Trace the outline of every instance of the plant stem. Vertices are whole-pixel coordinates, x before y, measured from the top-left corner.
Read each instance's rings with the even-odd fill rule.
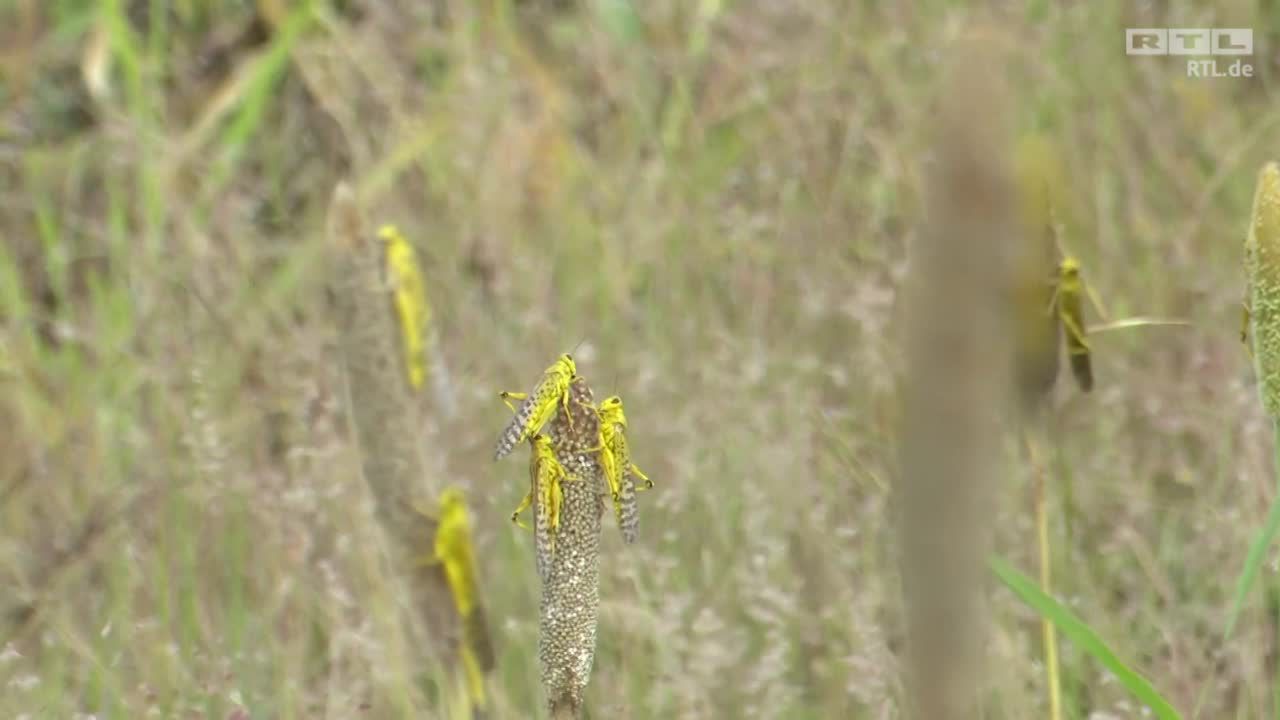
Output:
[[[1033,439],[1028,431],[1024,437],[1035,478],[1035,517],[1038,539],[1040,582],[1043,592],[1047,595],[1051,595],[1051,558],[1048,526],[1046,473],[1038,458]],[[1046,672],[1048,677],[1050,714],[1051,720],[1062,720],[1061,697],[1055,625],[1049,618],[1042,616],[1041,620]]]

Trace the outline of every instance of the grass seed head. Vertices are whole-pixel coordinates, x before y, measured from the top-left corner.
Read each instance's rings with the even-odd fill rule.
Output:
[[[1059,205],[1063,175],[1060,159],[1051,144],[1044,137],[1032,136],[1023,140],[1018,147],[1016,169],[1021,208],[1019,241],[1014,249],[1013,305],[1014,317],[1014,367],[1022,406],[1030,410],[1053,388],[1059,370],[1060,338],[1060,323],[1053,303],[1058,270],[1053,208]]]
[[[1270,161],[1259,171],[1250,224],[1245,244],[1245,258],[1250,300],[1249,304],[1253,352],[1263,405],[1267,412],[1274,417],[1280,416],[1280,166]]]
[[[597,411],[590,388],[580,376],[570,383],[566,412],[557,414],[550,426],[552,443],[569,480],[563,483],[555,552],[544,583],[540,612],[539,656],[542,668],[542,680],[551,712],[578,712],[593,667],[599,600],[599,545],[605,483],[598,453],[600,431]]]

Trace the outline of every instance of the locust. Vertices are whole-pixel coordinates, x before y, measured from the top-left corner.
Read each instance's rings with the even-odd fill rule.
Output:
[[[485,704],[483,671],[494,666],[495,658],[482,606],[479,599],[478,576],[472,539],[471,527],[464,494],[460,488],[450,487],[443,491],[439,499],[438,511],[434,514],[422,512],[437,521],[433,552],[420,560],[423,565],[436,565],[442,568],[461,622],[464,637],[460,647],[461,658],[466,677],[469,695],[476,706],[483,708]]]
[[[1078,261],[1067,255],[1060,261],[1054,302],[1054,306],[1064,330],[1070,366],[1080,388],[1085,392],[1089,392],[1093,386],[1093,378],[1090,352],[1083,315],[1083,298],[1084,290]]]
[[[503,432],[496,446],[494,459],[499,460],[511,452],[516,446],[540,432],[559,407],[564,409],[568,418],[568,390],[576,374],[576,365],[568,353],[562,355],[544,371],[543,377],[531,393],[505,392],[501,394],[502,399],[511,407],[510,400],[522,400],[521,404],[514,409],[514,416]]]
[[[415,391],[421,389],[427,373],[428,353],[428,332],[431,320],[431,311],[425,291],[425,284],[415,250],[410,242],[392,225],[383,225],[378,232],[378,237],[385,243],[386,259],[386,274],[392,288],[395,311],[399,320],[406,371],[410,385]]]
[[[531,449],[529,470],[530,478],[530,489],[511,516],[512,522],[527,528],[518,518],[521,512],[533,505],[536,563],[540,577],[545,581],[555,552],[556,534],[559,528],[560,511],[563,501],[562,483],[571,479],[557,458],[548,436],[537,434],[528,439]]]
[[[638,532],[638,506],[636,500],[636,477],[644,481],[643,489],[651,488],[653,483],[631,460],[628,443],[625,436],[627,422],[621,398],[615,395],[602,401],[598,409],[601,439],[600,452],[601,462],[611,493],[617,520],[625,542],[629,544],[635,542]]]

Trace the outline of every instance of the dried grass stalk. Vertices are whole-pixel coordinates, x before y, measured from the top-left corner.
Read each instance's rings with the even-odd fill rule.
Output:
[[[606,481],[598,458],[599,428],[592,391],[582,378],[578,376],[570,386],[569,417],[559,412],[550,425],[550,435],[558,457],[569,478],[563,484],[563,498],[554,554],[542,590],[539,646],[542,680],[553,719],[578,718],[582,711],[583,696],[593,666],[599,599],[599,548]]]
[[[1250,224],[1245,246],[1245,256],[1250,314],[1250,334],[1262,401],[1265,409],[1274,418],[1280,417],[1280,165],[1270,161],[1259,172]]]
[[[429,649],[435,659],[455,658],[462,632],[442,567],[418,562],[426,548],[431,548],[437,528],[436,520],[416,512],[414,501],[438,494],[425,469],[415,406],[401,364],[400,341],[391,304],[381,244],[364,222],[353,192],[343,183],[334,192],[329,219],[329,237],[337,258],[334,277],[338,323],[347,384],[347,400],[355,437],[360,449],[363,475],[373,496],[379,520],[388,539],[394,567],[407,578],[413,606],[417,611],[428,642],[418,644]]]
[[[1017,159],[1017,179],[1021,205],[1019,238],[1012,251],[1014,279],[1012,307],[1015,313],[1014,363],[1019,395],[1024,411],[1036,409],[1052,388],[1059,371],[1061,338],[1060,323],[1053,307],[1058,267],[1058,252],[1053,225],[1056,190],[1063,178],[1059,160],[1053,147],[1041,137],[1029,137],[1019,145]]]
[[[989,53],[990,37],[986,42],[970,41],[955,49],[936,115],[935,164],[929,173],[927,223],[913,253],[908,302],[908,345],[900,487],[895,494],[899,515],[900,558],[908,637],[907,687],[911,716],[933,720],[976,717],[982,628],[981,595],[986,527],[991,510],[988,485],[995,469],[1012,382],[1008,265],[1010,242],[1018,227],[1017,204],[1007,157],[1007,98],[999,77],[1000,61]]]

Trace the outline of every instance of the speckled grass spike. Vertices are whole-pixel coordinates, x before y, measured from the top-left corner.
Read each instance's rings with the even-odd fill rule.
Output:
[[[528,396],[517,393],[503,393],[504,398],[524,398],[512,419],[501,435],[495,450],[494,459],[499,460],[532,435],[539,433],[560,407],[568,410],[568,389],[576,374],[576,366],[570,354],[562,354],[544,373],[543,378]]]
[[[1017,172],[1021,210],[1019,240],[1015,245],[1013,259],[1014,367],[1020,399],[1025,410],[1035,409],[1055,384],[1060,362],[1060,322],[1054,304],[1054,296],[1058,275],[1058,253],[1052,210],[1064,170],[1056,150],[1045,138],[1032,135],[1019,142],[1017,157]]]
[[[1270,161],[1259,172],[1250,224],[1245,247],[1245,259],[1250,299],[1248,309],[1250,314],[1252,349],[1263,405],[1267,412],[1274,417],[1280,417],[1280,166]]]
[[[1249,334],[1252,341],[1252,357],[1259,383],[1259,391],[1264,408],[1271,417],[1276,470],[1280,475],[1280,165],[1269,161],[1259,171],[1251,217],[1245,244],[1245,259],[1250,323]],[[1245,563],[1236,584],[1233,603],[1229,612],[1224,637],[1230,637],[1248,596],[1259,575],[1280,530],[1280,496],[1272,500],[1266,519],[1251,541]]]
[[[407,391],[401,357],[401,342],[395,318],[388,303],[384,248],[364,223],[354,190],[342,183],[334,192],[328,224],[329,241],[334,255],[334,307],[343,363],[350,420],[361,463],[360,470],[374,500],[378,522],[388,537],[393,566],[407,575],[411,604],[426,635],[416,644],[439,660],[451,655],[452,641],[465,633],[445,572],[439,567],[428,567],[414,561],[423,555],[424,537],[432,538],[438,524],[433,518],[425,522],[409,499],[423,491],[434,492],[432,474],[427,472],[416,428],[419,421],[413,399]]]
[[[1009,63],[1001,49],[1009,45],[1001,28],[978,25],[941,52],[946,70],[936,98],[931,98],[931,162],[924,174],[925,222],[911,246],[910,272],[904,280],[903,387],[900,409],[898,472],[892,491],[904,634],[901,661],[904,716],[931,719],[980,717],[983,713],[982,673],[987,617],[985,560],[991,526],[992,490],[1005,467],[1003,433],[1014,378],[1011,318],[1006,304],[1011,243],[1018,230],[1017,202],[1009,160],[1013,97],[1004,73],[992,71]]]
[[[599,424],[591,390],[583,379],[577,378],[570,384],[567,410],[552,421],[549,432],[555,452],[571,481],[564,483],[555,551],[543,588],[540,612],[539,654],[542,679],[552,718],[579,717],[584,693],[593,666],[599,597],[599,577],[598,556],[605,481],[599,459]]]

